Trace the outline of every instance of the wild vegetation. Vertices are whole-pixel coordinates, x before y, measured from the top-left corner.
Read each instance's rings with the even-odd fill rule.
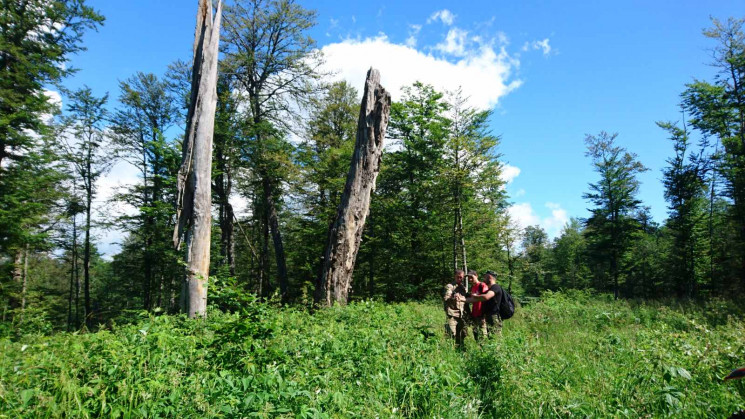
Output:
[[[128,323],[114,324],[96,333],[60,333],[46,335],[37,331],[0,341],[0,417],[408,417],[663,417],[725,417],[744,406],[745,388],[742,382],[720,380],[745,357],[745,345],[740,338],[745,331],[740,308],[724,301],[712,301],[704,305],[615,300],[610,296],[594,296],[580,292],[544,294],[541,300],[519,308],[517,316],[506,323],[503,336],[480,345],[469,338],[463,351],[454,350],[452,341],[444,337],[443,316],[439,303],[384,303],[367,300],[310,313],[300,308],[282,309],[256,301],[240,301],[240,310],[232,314],[212,308],[204,321],[141,312],[132,314]]]

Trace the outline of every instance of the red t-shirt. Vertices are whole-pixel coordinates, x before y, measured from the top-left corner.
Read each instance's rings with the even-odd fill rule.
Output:
[[[471,295],[480,295],[485,293],[489,290],[487,284],[483,282],[479,282],[478,284],[474,284],[471,289]],[[480,317],[483,315],[482,308],[482,302],[475,302],[472,304],[471,315],[474,317]]]

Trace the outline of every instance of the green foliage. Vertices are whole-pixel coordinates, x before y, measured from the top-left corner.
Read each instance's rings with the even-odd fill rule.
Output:
[[[593,168],[598,174],[600,179],[589,185],[590,191],[582,196],[594,206],[590,210],[592,215],[586,222],[591,257],[595,262],[595,275],[599,290],[612,289],[617,298],[620,292],[620,277],[624,268],[623,264],[625,256],[633,244],[635,233],[639,228],[638,214],[641,204],[637,197],[639,182],[636,176],[647,170],[638,160],[635,154],[616,144],[617,134],[602,132],[596,136],[588,135],[585,140],[588,150],[586,155],[592,159]]]
[[[669,132],[674,145],[675,156],[668,160],[668,166],[663,171],[665,190],[665,197],[669,204],[670,214],[667,224],[673,236],[672,245],[669,255],[669,272],[672,277],[674,286],[681,296],[693,297],[704,282],[706,249],[705,236],[706,231],[707,175],[709,168],[709,160],[705,155],[705,149],[701,149],[698,153],[690,149],[690,141],[687,131],[670,123],[657,123],[661,128]]]
[[[443,314],[438,304],[380,304],[372,300],[310,313],[292,308],[279,309],[253,300],[243,313],[228,314],[210,309],[207,320],[140,314],[137,322],[89,334],[61,333],[50,337],[30,333],[17,339],[0,338],[0,417],[318,417],[431,417],[458,418],[587,416],[592,417],[723,417],[742,407],[745,388],[740,382],[721,382],[721,378],[745,358],[744,326],[738,306],[721,301],[690,305],[619,301],[582,292],[543,294],[540,301],[520,308],[516,317],[505,323],[503,336],[480,345],[469,339],[464,351],[457,351],[442,332]]]
[[[173,95],[168,83],[154,75],[139,72],[120,83],[120,98],[121,106],[114,115],[112,126],[114,144],[123,160],[138,169],[139,182],[116,194],[114,199],[133,208],[135,213],[122,214],[108,221],[129,234],[114,262],[114,273],[131,284],[129,296],[121,296],[122,300],[129,298],[134,291],[141,295],[142,308],[149,309],[157,307],[173,312],[176,308],[174,295],[180,288],[182,268],[172,244],[173,222],[176,205],[176,178],[181,156],[179,144],[165,135],[176,122],[178,112]],[[129,303],[125,301],[120,301],[119,306]]]
[[[0,107],[0,164],[0,180],[4,174],[8,161],[23,161],[27,152],[35,149],[35,136],[49,131],[44,117],[54,110],[54,105],[44,91],[45,86],[58,83],[74,70],[66,65],[72,54],[84,49],[81,44],[83,33],[89,29],[97,29],[105,19],[82,0],[53,1],[39,0],[24,1],[3,1],[0,13],[0,52]]]

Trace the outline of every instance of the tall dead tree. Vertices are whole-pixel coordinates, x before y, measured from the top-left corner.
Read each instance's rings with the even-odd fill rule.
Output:
[[[206,312],[207,294],[207,284],[209,273],[211,222],[211,187],[212,147],[217,96],[217,70],[222,2],[218,0],[217,9],[213,19],[211,0],[199,0],[194,47],[194,55],[191,87],[191,97],[187,118],[186,136],[182,151],[182,164],[178,176],[178,189],[177,224],[174,231],[174,244],[178,249],[185,234],[187,271],[181,294],[181,308],[189,317],[204,316]]]
[[[367,74],[358,123],[355,148],[342,197],[339,205],[335,222],[330,229],[324,259],[324,265],[316,291],[316,299],[329,306],[336,302],[340,304],[347,304],[356,257],[359,247],[366,218],[369,211],[371,195],[379,172],[385,133],[389,120],[391,100],[390,94],[380,85],[380,72],[371,68]]]

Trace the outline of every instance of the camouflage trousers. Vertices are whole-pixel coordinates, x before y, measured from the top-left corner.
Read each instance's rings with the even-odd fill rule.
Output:
[[[448,316],[447,318],[446,329],[450,337],[455,339],[456,345],[462,345],[466,334],[466,331],[464,319],[462,317],[458,317]]]
[[[472,330],[473,336],[476,341],[479,341],[480,339],[488,337],[488,330],[486,321],[485,317],[481,316],[482,317],[471,317],[469,322]]]
[[[501,336],[502,332],[502,321],[501,317],[497,314],[493,315],[485,315],[484,318],[486,326],[488,336],[493,337],[498,335]]]

